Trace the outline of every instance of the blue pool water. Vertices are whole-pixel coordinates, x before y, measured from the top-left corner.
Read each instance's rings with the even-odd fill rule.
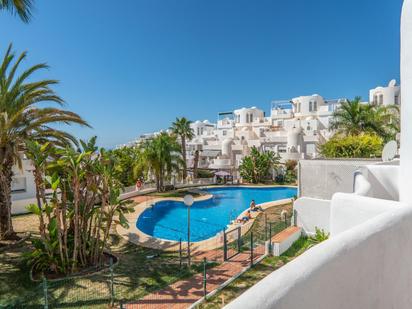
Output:
[[[191,241],[199,241],[207,239],[222,231],[231,221],[237,218],[239,214],[249,207],[251,200],[254,199],[256,204],[293,197],[297,194],[297,189],[289,187],[261,188],[229,187],[224,188],[212,188],[203,190],[213,195],[213,198],[205,201],[195,202],[191,207]],[[151,208],[146,209],[139,217],[136,224],[138,229],[147,234],[158,238],[177,241],[181,238],[182,242],[187,240],[187,208],[182,202],[170,201],[162,201],[157,203]]]

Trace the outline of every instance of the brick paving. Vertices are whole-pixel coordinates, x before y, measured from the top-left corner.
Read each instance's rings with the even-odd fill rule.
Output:
[[[180,309],[187,308],[204,296],[203,285],[203,274],[199,274],[187,279],[179,281],[169,286],[164,289],[147,295],[143,298],[134,302],[127,303],[122,307],[130,309]],[[250,252],[243,252],[236,255],[229,260],[207,271],[207,293],[212,291],[231,278],[238,274],[246,267],[250,264]],[[258,247],[254,256],[255,261],[262,256],[264,249],[264,245]],[[196,258],[200,258],[207,257],[208,254],[215,254],[210,252],[198,255]]]

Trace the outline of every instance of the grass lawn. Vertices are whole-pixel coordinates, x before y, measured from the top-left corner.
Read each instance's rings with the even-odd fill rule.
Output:
[[[114,254],[119,257],[119,262],[114,271],[114,279],[115,299],[120,300],[135,300],[150,292],[164,287],[178,280],[192,275],[202,269],[201,265],[194,265],[191,271],[184,267],[180,269],[178,254],[169,253],[137,246],[126,241],[119,236],[113,233],[111,237],[111,249]],[[0,253],[0,307],[13,308],[41,307],[43,291],[42,283],[33,283],[29,277],[29,268],[24,261],[23,254],[30,251],[30,243],[28,242],[16,248]],[[59,308],[107,308],[107,302],[110,296],[110,291],[108,281],[109,274],[106,272],[88,277],[67,279],[56,282],[49,282],[49,291],[52,296],[49,302],[51,306],[59,304]],[[32,215],[14,217],[16,231],[29,230],[33,233],[33,237],[37,237],[37,219]]]
[[[196,307],[200,309],[204,309],[221,308],[240,295],[248,289],[271,273],[295,258],[307,250],[312,243],[308,238],[301,238],[294,243],[292,247],[281,256],[277,257],[270,256],[265,258],[259,263],[239,277],[226,287],[205,302]]]

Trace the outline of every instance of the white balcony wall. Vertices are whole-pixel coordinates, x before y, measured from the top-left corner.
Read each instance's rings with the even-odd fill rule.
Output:
[[[412,295],[410,291],[410,284],[412,280],[412,269],[410,265],[410,257],[412,253],[412,208],[398,202],[392,202],[392,208],[332,237],[328,240],[308,250],[299,257],[271,274],[251,288],[225,308],[230,309],[240,308],[245,309],[254,308],[267,309],[271,308],[282,309],[300,308],[313,309],[325,309],[336,308],[343,309],[364,308],[385,309],[389,308],[406,309],[412,308]]]

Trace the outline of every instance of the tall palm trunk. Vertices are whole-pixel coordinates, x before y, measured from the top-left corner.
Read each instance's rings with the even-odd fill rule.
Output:
[[[193,174],[194,178],[197,178],[197,174],[199,158],[199,150],[196,150],[195,153],[194,157],[193,170]]]
[[[13,161],[9,158],[5,158],[5,163],[0,169],[0,239],[13,239],[15,235],[12,224],[11,215],[11,191],[12,175],[12,171]]]
[[[181,144],[182,149],[183,165],[183,179],[186,180],[187,176],[187,171],[186,154],[186,139],[184,135],[181,136],[181,140],[182,146]]]

